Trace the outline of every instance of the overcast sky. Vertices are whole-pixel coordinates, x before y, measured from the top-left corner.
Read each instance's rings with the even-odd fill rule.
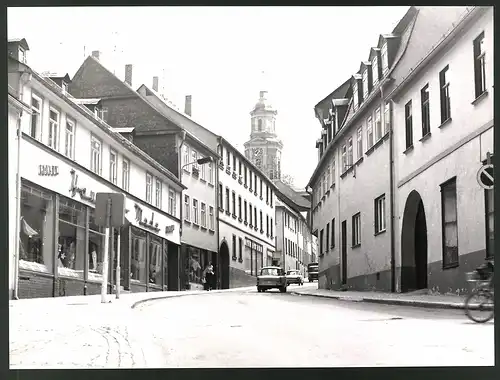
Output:
[[[305,187],[317,163],[315,140],[319,137],[321,128],[313,112],[314,105],[330,93],[358,70],[360,62],[368,58],[369,49],[377,43],[379,34],[390,33],[409,7],[78,7],[8,8],[8,38],[26,38],[30,47],[27,63],[36,71],[67,72],[72,78],[86,56],[94,50],[100,50],[102,63],[123,80],[125,64],[133,64],[133,87],[137,89],[143,83],[151,87],[153,76],[160,76],[160,89],[164,87],[164,94],[183,111],[185,95],[193,95],[193,118],[214,132],[223,136],[242,151],[244,142],[248,140],[250,133],[250,111],[258,99],[259,90],[269,90],[269,97],[278,112],[276,129],[284,144],[282,168],[284,173],[294,177],[296,186]]]

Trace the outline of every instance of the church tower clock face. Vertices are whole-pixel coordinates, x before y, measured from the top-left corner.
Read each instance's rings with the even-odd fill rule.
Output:
[[[262,166],[262,160],[263,152],[262,148],[253,148],[253,153],[255,165],[259,168],[263,167]]]

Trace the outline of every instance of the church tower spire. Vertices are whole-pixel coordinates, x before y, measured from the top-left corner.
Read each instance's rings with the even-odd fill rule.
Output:
[[[245,150],[245,156],[258,168],[271,179],[281,179],[281,153],[283,148],[283,144],[277,135],[275,126],[277,113],[267,98],[268,90],[261,90],[259,93],[259,98],[250,113],[251,128],[250,135],[250,139],[244,144]],[[265,88],[262,83],[261,88]]]

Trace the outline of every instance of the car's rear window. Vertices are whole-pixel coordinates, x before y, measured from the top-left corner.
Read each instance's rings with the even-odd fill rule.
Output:
[[[261,275],[276,276],[278,276],[279,275],[278,270],[277,268],[265,268],[261,270]]]

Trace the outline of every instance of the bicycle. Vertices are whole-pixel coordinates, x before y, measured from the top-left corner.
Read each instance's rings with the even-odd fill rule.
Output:
[[[472,283],[477,283],[474,289],[465,301],[465,313],[469,319],[477,323],[486,323],[494,317],[494,297],[493,274],[493,263],[478,266],[475,271],[466,273],[466,281]],[[480,312],[486,311],[483,317],[477,317],[472,312],[477,310]],[[476,298],[483,301],[474,302]]]

